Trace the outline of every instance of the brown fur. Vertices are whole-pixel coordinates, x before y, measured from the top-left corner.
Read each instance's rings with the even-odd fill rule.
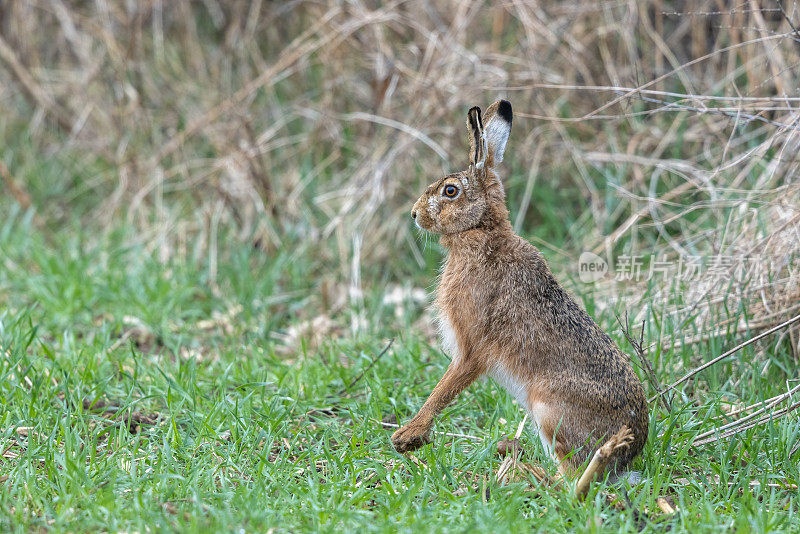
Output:
[[[495,172],[495,160],[501,160],[505,142],[497,132],[510,132],[511,106],[503,101],[505,118],[496,113],[502,100],[489,107],[481,128],[486,129],[485,157],[474,146],[481,138],[472,109],[469,120],[472,164],[468,170],[443,177],[426,189],[411,211],[419,227],[440,234],[442,244],[449,249],[439,283],[435,305],[444,324],[451,325],[455,343],[450,366],[417,415],[391,437],[394,445],[401,452],[412,450],[428,442],[434,417],[480,375],[489,374],[509,382],[537,424],[544,443],[552,448],[563,473],[579,467],[601,444],[627,424],[636,436],[632,445],[617,458],[613,470],[624,469],[642,449],[648,433],[648,414],[643,388],[628,358],[557,282],[537,248],[513,233],[505,203],[504,190]],[[462,189],[455,199],[447,198],[443,193],[449,184]],[[507,131],[497,121],[507,120]]]

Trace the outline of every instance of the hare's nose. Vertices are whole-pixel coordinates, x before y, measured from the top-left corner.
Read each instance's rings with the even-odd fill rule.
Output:
[[[412,210],[411,214],[412,218],[412,219],[416,219],[417,213],[417,211],[416,210]]]

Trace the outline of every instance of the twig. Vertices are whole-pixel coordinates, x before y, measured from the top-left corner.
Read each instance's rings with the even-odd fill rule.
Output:
[[[260,89],[271,86],[281,78],[277,75],[304,56],[312,53],[330,42],[335,33],[330,34],[313,41],[308,39],[341,12],[341,8],[336,7],[331,9],[321,17],[308,29],[287,45],[275,64],[261,72],[257,77],[250,81],[235,93],[201,115],[190,121],[184,129],[164,144],[161,149],[153,158],[153,163],[157,164],[182,147],[185,142],[225,113]]]
[[[385,355],[394,342],[394,338],[392,338],[385,347],[371,362],[348,386],[339,391],[338,395],[342,395],[351,389],[358,381],[362,379],[365,374],[374,366],[377,361]]]
[[[112,405],[101,399],[90,400],[84,398],[82,402],[83,409],[91,413],[97,414],[105,418],[125,424],[130,433],[136,433],[142,426],[146,425],[153,426],[157,421],[157,417],[127,409],[123,409],[117,406]]]
[[[341,116],[343,120],[354,121],[360,120],[371,122],[389,127],[394,128],[418,140],[433,150],[444,162],[449,162],[449,157],[446,151],[442,147],[423,132],[411,126],[389,118],[377,116],[373,114],[362,112],[353,112]]]
[[[729,437],[755,427],[778,419],[790,413],[800,407],[800,400],[791,405],[776,412],[767,414],[755,421],[747,424],[739,424],[718,436],[702,440],[695,440],[691,445],[698,446],[709,444]],[[736,422],[741,423],[741,420]]]
[[[615,315],[625,337],[636,353],[639,361],[641,363],[647,379],[651,386],[656,392],[656,397],[660,399],[668,413],[672,411],[669,399],[662,395],[662,388],[649,359],[646,355],[643,347],[644,339],[644,321],[643,321],[639,340],[634,339],[630,334],[630,324],[627,310],[625,313],[625,323],[622,322],[618,314]]]
[[[772,397],[768,399],[762,400],[748,406],[741,408],[732,411],[715,417],[714,420],[729,418],[738,415],[742,413],[746,413],[754,409],[771,403],[777,399],[783,400],[784,399],[791,396],[798,388],[792,388],[783,393]],[[787,387],[789,382],[800,380],[800,379],[794,379],[787,381]]]
[[[662,497],[658,497],[656,501],[659,508],[666,514],[672,514],[676,512],[675,508],[668,502],[666,498]]]
[[[577,498],[583,499],[587,493],[592,482],[596,475],[602,473],[612,458],[614,458],[619,450],[628,448],[634,439],[634,435],[627,426],[623,426],[618,433],[613,436],[601,447],[596,451],[589,464],[581,476],[575,488],[575,494]]]
[[[722,360],[749,345],[771,334],[796,322],[800,321],[800,315],[798,315],[754,337],[747,341],[740,344],[726,352],[704,364],[694,369],[672,384],[667,386],[665,390],[649,399],[648,401],[651,402],[668,391],[674,389],[679,385],[686,381],[690,378],[714,364]]]
[[[776,0],[776,2],[782,15],[789,25],[799,40],[800,38],[800,30],[796,27],[791,19],[788,15],[784,8],[782,0]],[[797,40],[794,42],[798,42]]]
[[[739,319],[734,318],[730,318],[717,323],[703,333],[680,340],[672,339],[670,344],[667,344],[669,340],[665,340],[661,342],[654,342],[646,349],[650,351],[660,347],[662,352],[678,349],[705,342],[714,337],[718,337],[725,331],[720,328],[731,324]],[[749,331],[754,332],[773,327],[776,322],[769,320],[775,316],[785,316],[788,312],[792,312],[800,310],[800,306],[790,306],[779,313],[767,315],[762,317],[758,320],[747,323],[740,322],[733,331],[728,331],[729,334],[740,334]]]
[[[585,120],[595,115],[637,93],[641,90],[653,86],[676,73],[698,63],[717,55],[722,54],[743,47],[758,43],[780,39],[793,36],[791,31],[785,33],[762,37],[737,43],[731,45],[717,50],[682,64],[670,71],[640,86],[635,88],[597,108],[581,117],[579,120]]]
[[[28,210],[31,205],[31,198],[28,192],[16,182],[4,162],[0,159],[0,177],[8,190],[9,190],[11,194],[24,210]]]
[[[314,41],[309,38],[341,13],[341,8],[335,6],[317,20],[314,25],[287,45],[275,64],[266,69],[232,95],[190,122],[185,129],[170,139],[153,158],[153,163],[157,164],[182,147],[185,142],[240,103],[251,97],[256,91],[272,86],[281,79],[280,73],[289,68],[303,57],[307,57],[319,50],[342,41],[365,26],[391,21],[394,16],[386,10],[341,26],[338,31],[326,33]]]
[[[556,488],[563,480],[562,476],[550,477],[542,466],[519,461],[522,451],[520,447],[519,439],[521,435],[528,417],[527,413],[518,427],[514,437],[510,439],[506,438],[498,444],[498,451],[504,458],[496,474],[496,482],[501,485],[505,485],[511,477],[512,473],[516,473],[520,471],[529,476],[534,478],[539,484],[543,484],[551,488]],[[535,491],[540,488],[532,487],[528,491]]]
[[[496,482],[501,485],[505,484],[509,471],[516,466],[518,458],[520,454],[519,439],[523,430],[528,417],[527,413],[518,427],[514,437],[511,441],[512,445],[510,454],[507,454],[504,460],[501,464],[496,474]]]
[[[721,427],[705,432],[695,437],[694,442],[697,443],[717,433],[739,426],[752,419],[758,416],[782,402],[791,398],[791,395],[800,389],[800,384],[782,395],[775,397],[763,402],[764,406],[760,409],[750,414],[744,416],[736,420],[726,424]]]
[[[800,220],[800,213],[785,222],[778,228],[772,231],[769,236],[763,238],[753,245],[748,248],[744,255],[747,256],[755,252],[776,235],[779,234],[799,220]],[[689,322],[693,312],[706,298],[714,287],[710,285],[695,301],[689,308],[683,310],[686,318],[677,329],[683,328]],[[726,273],[730,275],[733,266],[726,268]]]
[[[21,87],[23,92],[31,102],[42,108],[50,114],[56,121],[61,128],[70,134],[73,128],[73,124],[65,110],[47,93],[42,88],[34,79],[26,67],[21,63],[12,47],[0,35],[0,61],[5,64],[14,76]]]
[[[465,434],[444,432],[434,432],[434,434],[444,435],[450,437],[462,438],[471,440],[476,441],[482,441],[483,438],[475,436]],[[400,428],[400,424],[391,423],[380,421],[376,419],[371,419],[376,423],[381,425],[387,428]]]
[[[673,482],[686,487],[693,483],[698,485],[702,484],[703,481],[710,485],[721,485],[721,483],[719,475],[709,475],[704,478],[700,478],[691,480],[682,477],[674,479]],[[763,484],[758,480],[750,480],[747,486],[751,488],[756,487],[764,487],[788,490],[797,490],[798,486],[785,480],[777,482],[768,482]],[[729,480],[726,485],[730,487],[738,484],[737,483]],[[731,473],[731,476],[734,476],[741,473]]]

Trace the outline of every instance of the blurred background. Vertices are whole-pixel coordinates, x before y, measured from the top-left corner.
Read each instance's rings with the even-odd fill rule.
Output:
[[[301,343],[392,326],[392,313],[431,336],[430,321],[423,310],[443,253],[436,238],[417,233],[407,212],[426,184],[467,164],[464,118],[467,108],[507,97],[514,105],[514,126],[502,170],[514,228],[541,249],[559,279],[596,315],[627,312],[638,321],[654,317],[655,341],[682,329],[696,338],[715,330],[764,329],[800,312],[798,245],[800,241],[800,4],[791,0],[539,2],[359,1],[127,1],[31,0],[0,3],[0,207],[1,303],[13,310],[51,299],[66,323],[101,324],[111,299],[134,302],[125,324],[156,329],[182,315],[179,305],[154,318],[152,291],[175,292],[175,265],[191,265],[208,298],[226,301],[228,316],[247,322],[280,350],[294,351]],[[102,268],[122,249],[127,269],[144,260],[163,267],[163,288],[118,282]],[[609,275],[587,283],[579,279],[579,257],[588,250],[607,263]],[[781,339],[798,358],[797,328]],[[46,278],[60,269],[72,272],[72,283]],[[241,282],[236,270],[253,269],[251,282]],[[84,287],[103,283],[108,296]],[[686,263],[696,264],[692,276],[682,274]],[[641,274],[626,270],[625,265],[640,265]]]

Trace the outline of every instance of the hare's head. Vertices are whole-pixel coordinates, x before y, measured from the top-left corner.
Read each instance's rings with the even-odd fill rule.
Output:
[[[467,122],[470,144],[470,165],[467,170],[447,175],[431,184],[414,205],[411,214],[418,227],[438,234],[449,235],[480,227],[490,228],[498,224],[498,218],[507,220],[503,187],[495,171],[496,165],[502,161],[512,122],[512,109],[509,101],[501,100],[490,105],[483,118],[479,106],[469,109]]]

